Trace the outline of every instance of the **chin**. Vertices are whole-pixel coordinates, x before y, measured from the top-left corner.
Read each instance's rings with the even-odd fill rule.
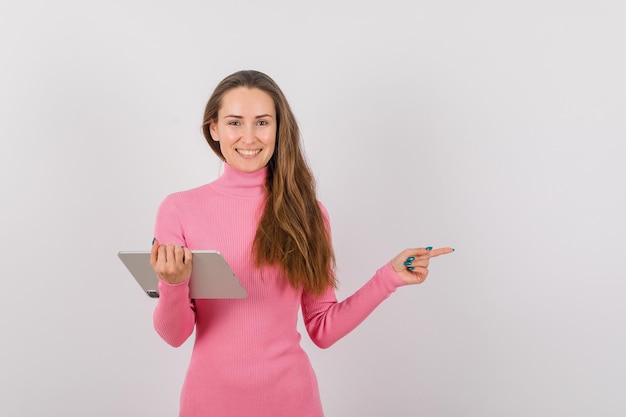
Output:
[[[258,165],[239,164],[231,164],[231,168],[232,167],[242,172],[255,172],[265,167],[257,164]]]

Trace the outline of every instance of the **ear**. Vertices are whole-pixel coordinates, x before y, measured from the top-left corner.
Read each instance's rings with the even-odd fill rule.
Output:
[[[214,121],[212,119],[209,123],[209,131],[213,140],[219,142],[219,137],[218,137],[216,125]]]

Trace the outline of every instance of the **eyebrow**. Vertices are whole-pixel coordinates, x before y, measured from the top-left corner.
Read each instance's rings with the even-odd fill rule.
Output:
[[[225,118],[232,118],[243,119],[243,116],[231,114],[223,116]],[[269,114],[263,114],[261,115],[255,116],[255,119],[264,118],[273,118],[273,116]]]

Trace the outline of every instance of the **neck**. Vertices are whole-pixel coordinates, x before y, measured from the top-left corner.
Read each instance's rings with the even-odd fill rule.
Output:
[[[240,171],[228,164],[224,162],[224,172],[217,180],[213,182],[213,186],[225,193],[243,197],[261,197],[265,195],[265,183],[267,175],[267,166],[261,169],[253,172],[246,172]]]

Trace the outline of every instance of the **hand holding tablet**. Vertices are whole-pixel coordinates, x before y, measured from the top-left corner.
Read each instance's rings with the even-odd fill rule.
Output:
[[[192,255],[191,278],[189,283],[191,299],[239,299],[247,297],[247,293],[224,258],[218,251],[206,250],[193,250]],[[150,263],[151,251],[119,251],[118,256],[143,290],[150,298],[159,298],[158,284],[159,280]]]

